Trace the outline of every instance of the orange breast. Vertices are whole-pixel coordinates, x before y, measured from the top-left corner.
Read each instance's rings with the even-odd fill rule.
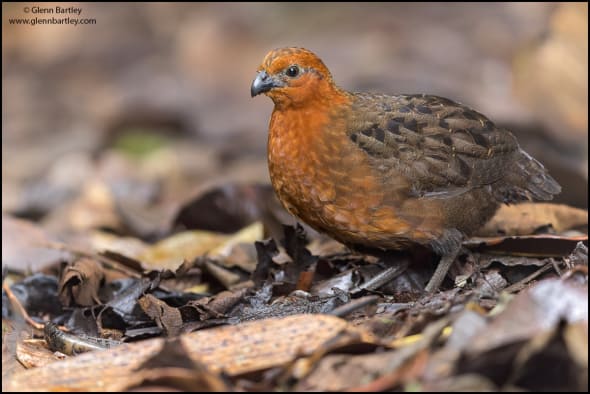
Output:
[[[319,111],[310,112],[297,109],[279,111],[275,109],[271,119],[268,146],[268,158],[271,181],[280,200],[290,212],[317,230],[325,233],[344,243],[354,243],[385,248],[407,243],[407,238],[426,237],[407,221],[401,219],[397,214],[395,204],[392,204],[381,174],[373,170],[368,163],[366,155],[352,143],[345,132],[346,117],[337,115],[346,111],[337,112]]]

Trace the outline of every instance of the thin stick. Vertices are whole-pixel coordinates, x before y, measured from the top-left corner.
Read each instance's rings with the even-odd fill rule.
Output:
[[[504,289],[504,291],[509,292],[515,292],[521,290],[526,284],[550,269],[554,266],[548,262],[547,264],[531,274],[519,281],[511,285]]]
[[[388,283],[403,273],[407,269],[408,265],[408,261],[401,261],[403,262],[396,263],[382,271],[380,273],[361,285],[349,291],[351,294],[355,294],[363,290],[367,290],[372,291],[376,290],[380,287],[387,283]]]
[[[43,330],[44,326],[43,322],[42,324],[35,321],[31,318],[26,310],[22,305],[18,299],[13,293],[10,288],[6,283],[3,283],[2,286],[3,289],[6,293],[12,305],[16,310],[24,319],[28,324],[35,328],[39,330]]]
[[[379,299],[379,297],[374,295],[370,295],[353,300],[347,303],[332,310],[329,314],[336,316],[342,317],[347,315],[357,310],[369,305],[376,303]]]

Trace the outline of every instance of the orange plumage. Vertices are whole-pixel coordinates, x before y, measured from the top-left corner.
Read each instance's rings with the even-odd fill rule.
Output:
[[[348,92],[336,86],[329,70],[315,54],[303,48],[284,48],[271,51],[265,58],[251,87],[252,96],[263,93],[272,99],[275,105],[269,125],[268,160],[272,184],[281,202],[293,214],[314,228],[354,248],[403,249],[416,244],[427,246],[442,255],[448,254],[454,259],[464,235],[472,233],[490,218],[501,204],[530,199],[548,200],[561,189],[539,163],[520,148],[515,138],[509,131],[497,127],[483,115],[465,106],[441,97],[425,95],[376,95]]]

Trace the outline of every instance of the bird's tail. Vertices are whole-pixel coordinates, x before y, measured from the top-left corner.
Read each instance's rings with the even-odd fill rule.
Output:
[[[499,199],[505,203],[512,203],[529,200],[539,200],[543,201],[552,200],[553,196],[561,192],[561,186],[548,173],[541,163],[540,163],[523,150],[520,150],[519,155],[512,170],[507,175],[504,181],[504,186],[497,189],[500,194]]]

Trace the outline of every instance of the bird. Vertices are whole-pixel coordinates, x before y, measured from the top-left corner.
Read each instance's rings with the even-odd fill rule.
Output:
[[[269,125],[267,155],[270,179],[278,199],[289,212],[308,225],[355,250],[370,251],[406,250],[416,246],[428,248],[441,257],[437,267],[424,290],[430,293],[438,289],[461,249],[463,241],[488,221],[502,204],[512,204],[529,200],[550,200],[562,189],[540,163],[523,150],[512,133],[468,106],[440,96],[424,94],[402,94],[396,95],[350,92],[339,87],[323,61],[313,51],[298,47],[285,47],[272,50],[265,56],[251,85],[251,96],[266,95],[273,101],[274,106]]]

